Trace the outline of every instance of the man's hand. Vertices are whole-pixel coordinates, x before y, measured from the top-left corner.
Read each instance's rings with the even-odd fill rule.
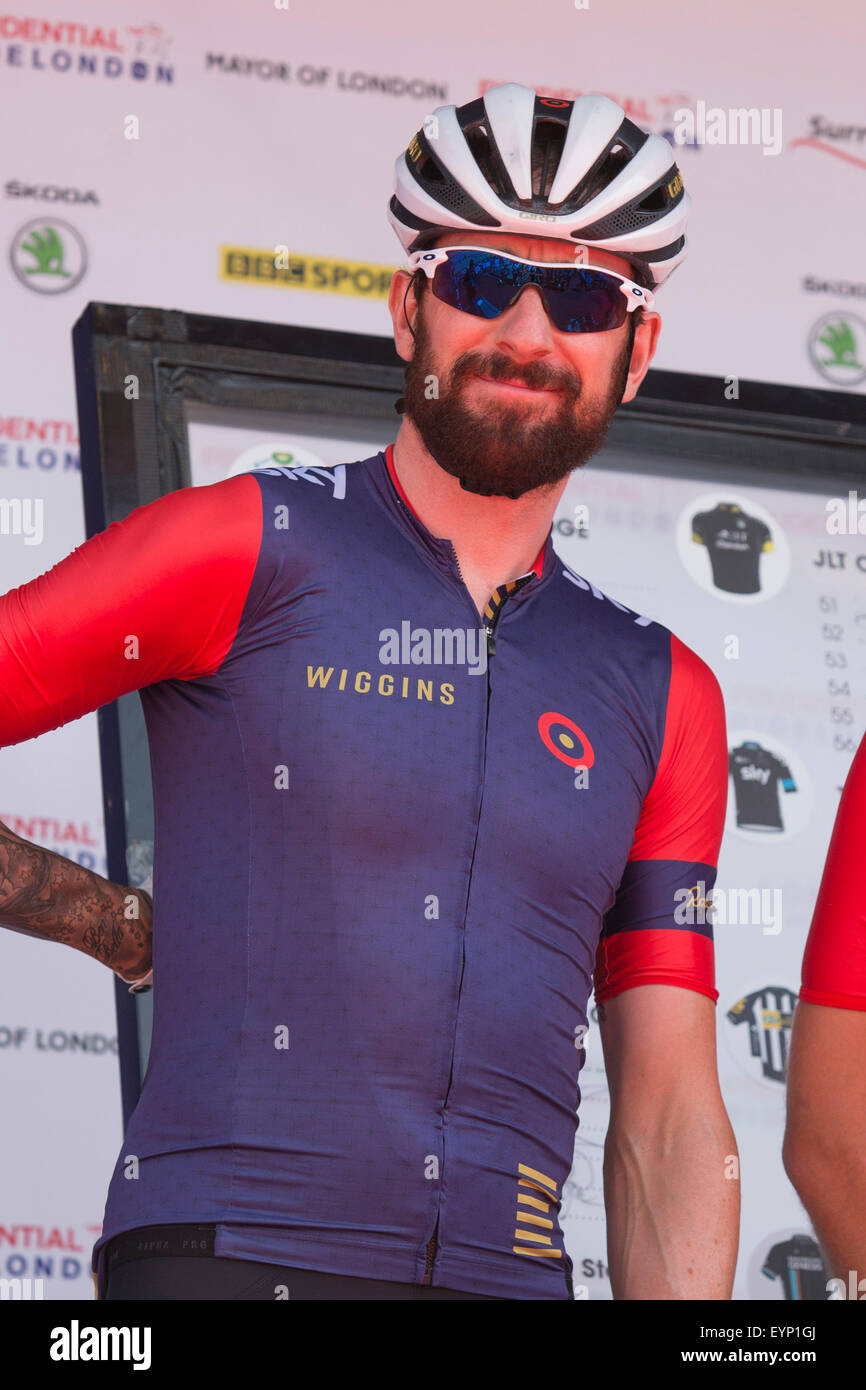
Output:
[[[129,921],[130,952],[135,946],[135,952],[129,963],[119,963],[114,966],[115,971],[126,984],[151,984],[153,905],[151,895],[141,886],[134,889],[128,888],[121,890],[124,894],[124,914]]]
[[[149,893],[114,883],[64,857],[20,838],[0,821],[0,926],[29,935],[70,945],[131,979],[140,979],[151,969],[152,903]]]

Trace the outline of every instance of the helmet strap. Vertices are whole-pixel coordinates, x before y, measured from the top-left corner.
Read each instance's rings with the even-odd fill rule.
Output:
[[[407,284],[406,290],[404,294],[403,306],[404,318],[414,341],[416,336],[406,313],[406,301],[410,290],[415,284],[419,274],[424,275],[423,271],[416,271]]]
[[[404,318],[411,334],[412,334],[413,340],[417,341],[415,333],[406,313],[406,302],[409,291],[413,286],[416,281],[419,274],[423,277],[423,271],[416,271],[408,283],[404,295],[403,306]],[[404,397],[400,397],[395,403],[395,409],[398,414],[402,415],[405,411]]]

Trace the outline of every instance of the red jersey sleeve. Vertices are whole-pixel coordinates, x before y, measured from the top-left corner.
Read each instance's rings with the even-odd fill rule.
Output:
[[[728,795],[728,756],[724,704],[719,683],[708,665],[671,633],[671,667],[662,747],[654,779],[644,800],[626,867],[613,905],[605,917],[596,959],[595,992],[599,1003],[637,985],[655,983],[676,985],[703,993],[715,1001],[713,937],[706,900],[715,883]]]
[[[16,744],[63,725],[131,691],[168,678],[189,679],[216,671],[233,643],[260,552],[262,529],[262,494],[254,477],[247,473],[209,486],[180,489],[141,507],[82,544],[46,573],[0,597],[0,747]]]
[[[863,891],[863,868],[866,857],[866,740],[863,736],[847,776],[839,804],[803,958],[800,1000],[838,1008],[866,1010],[866,903]]]

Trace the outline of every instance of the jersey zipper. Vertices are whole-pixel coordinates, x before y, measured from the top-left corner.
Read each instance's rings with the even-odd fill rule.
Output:
[[[504,602],[498,600],[498,590],[486,604],[483,625],[486,634],[488,659],[495,653],[495,630]],[[425,1266],[422,1284],[428,1285],[432,1284],[433,1269],[438,1247],[438,1236],[440,1213],[438,1208],[433,1232],[425,1249]],[[447,1106],[453,1081],[454,1065],[454,1045],[452,1045],[451,1064],[448,1082],[442,1108],[443,1124],[442,1170],[444,1175],[445,1157],[445,1139],[444,1128],[447,1117]],[[459,1013],[466,959],[465,926],[462,942],[461,965],[455,1014],[455,1035]],[[489,719],[490,692],[490,682],[488,669],[487,682],[484,738],[485,764],[486,771],[486,744]],[[481,802],[479,802],[477,817],[475,842],[470,870],[470,891],[481,811]],[[459,577],[471,600],[460,566],[456,551],[452,544],[451,548]],[[482,772],[482,802],[484,774]]]
[[[495,639],[494,632],[498,619],[500,608],[497,608],[493,614],[492,619],[485,618],[482,624],[486,635],[487,655],[489,657],[495,654]],[[452,543],[451,548],[459,578],[464,587],[468,590],[460,565],[456,550]],[[489,599],[484,613],[490,610],[491,603]]]

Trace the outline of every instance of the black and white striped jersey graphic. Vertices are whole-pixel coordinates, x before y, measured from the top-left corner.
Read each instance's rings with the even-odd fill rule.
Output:
[[[785,1083],[791,1024],[797,993],[783,986],[767,986],[741,998],[727,1012],[727,1020],[736,1026],[747,1025],[751,1057],[760,1059],[762,1073],[765,1078]]]

